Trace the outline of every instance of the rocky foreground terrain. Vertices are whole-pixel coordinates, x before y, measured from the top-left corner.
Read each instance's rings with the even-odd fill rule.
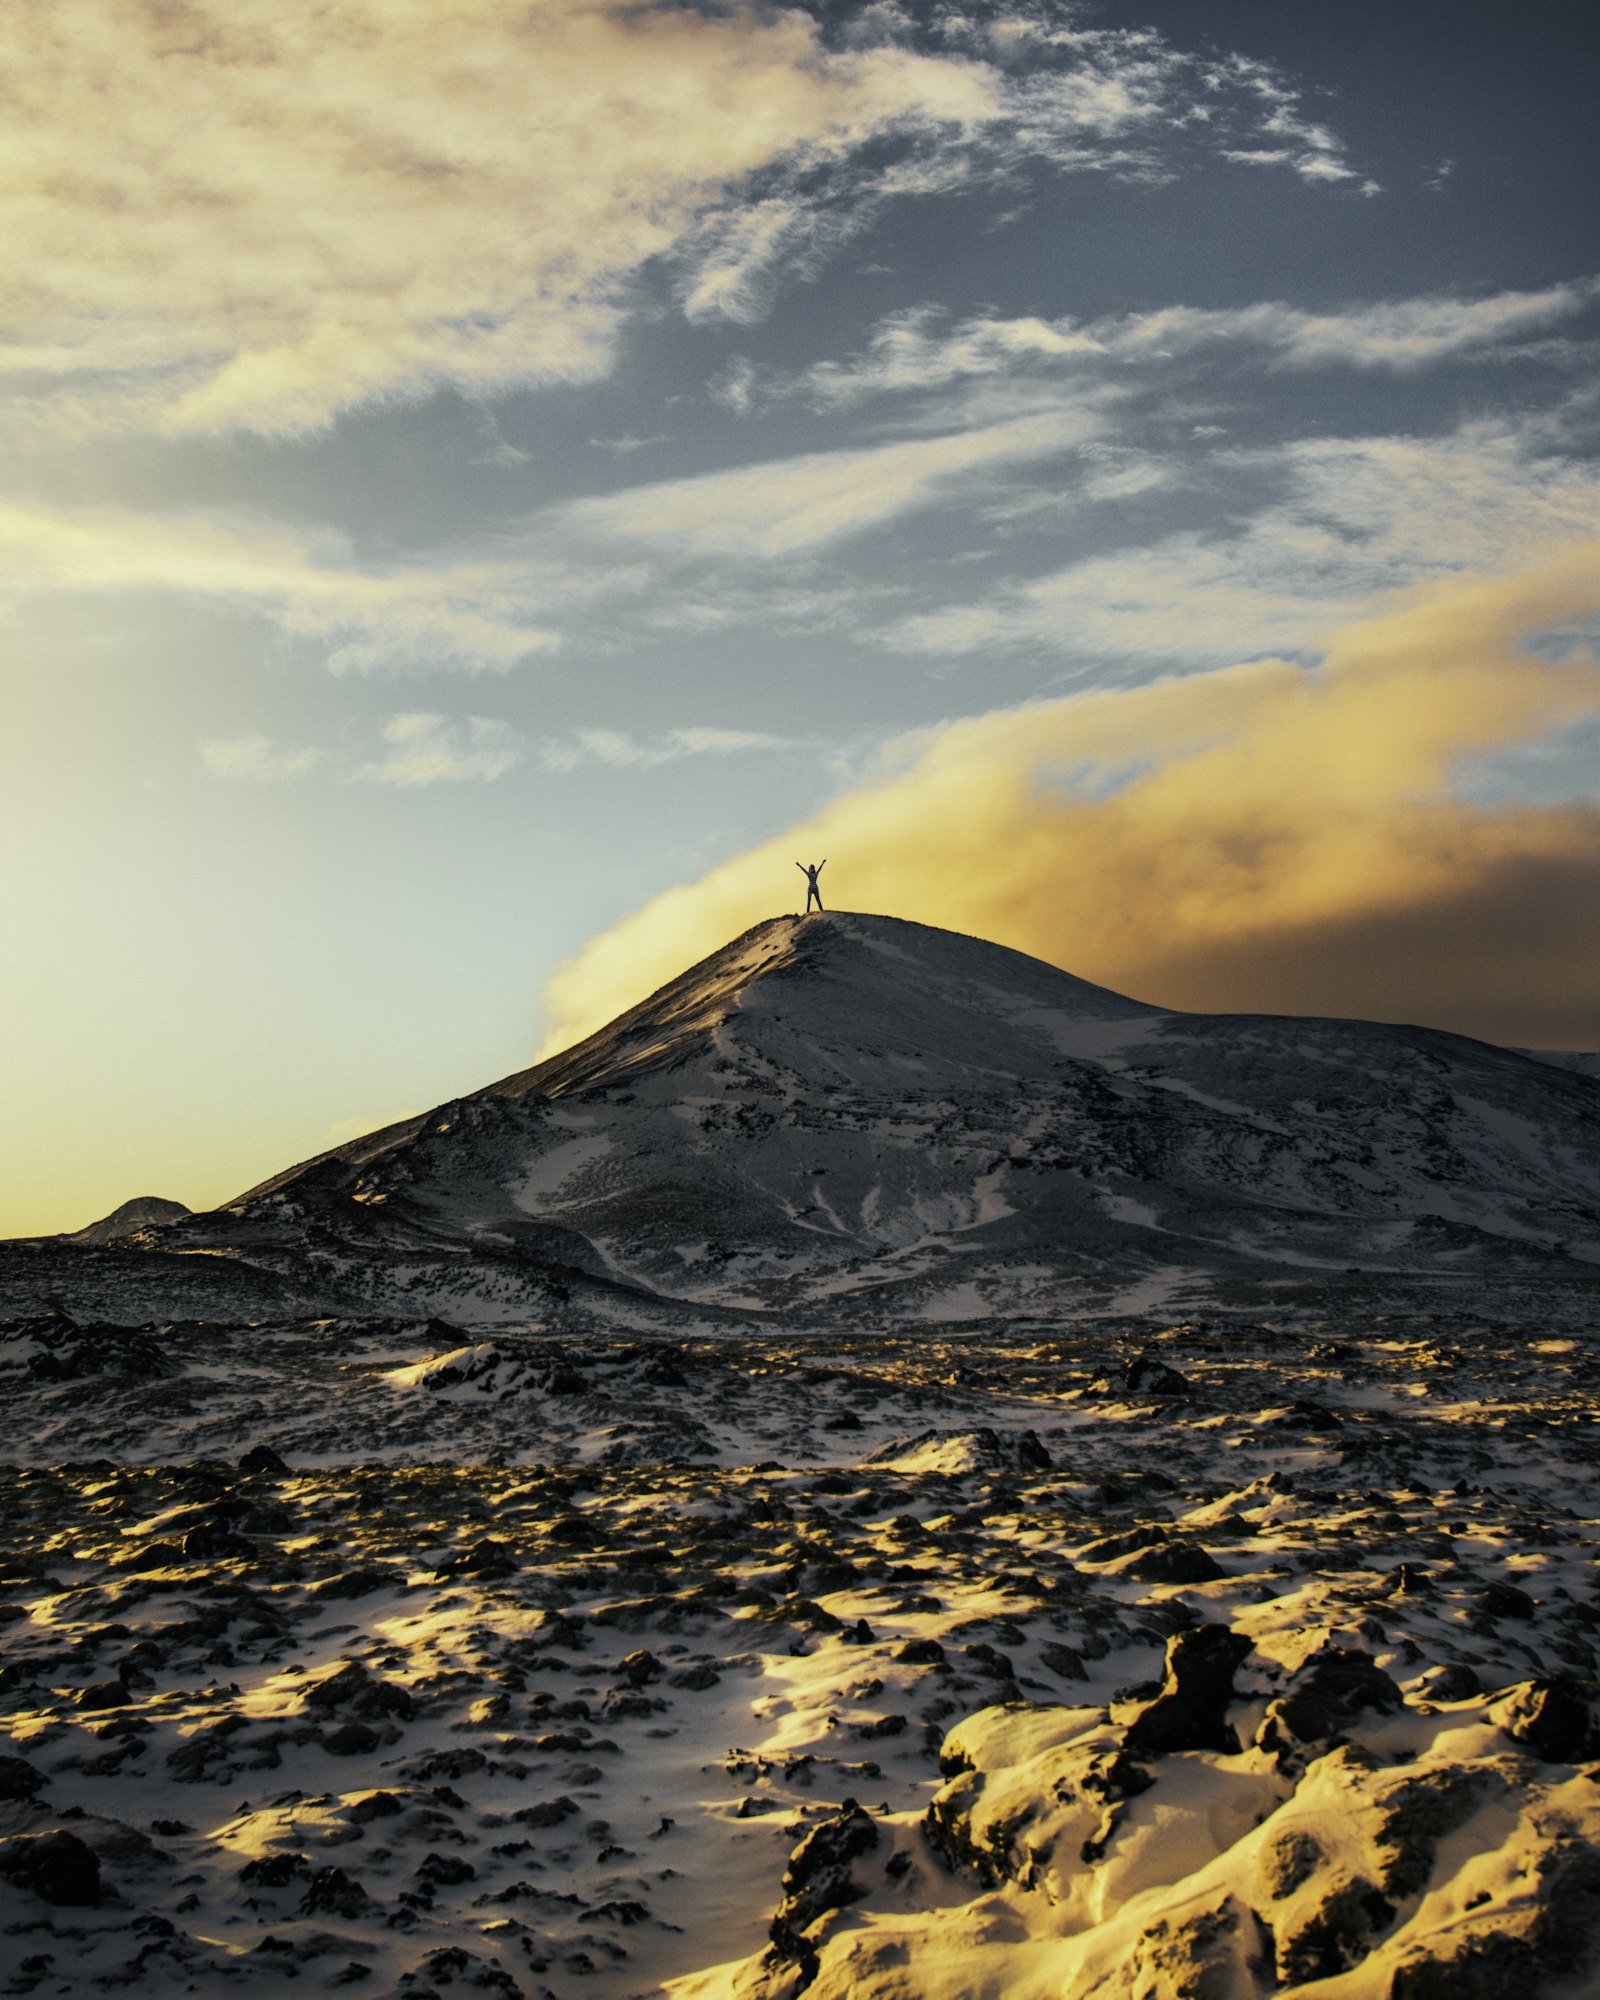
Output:
[[[1600,1084],[1593,1059],[1526,1054],[1403,1026],[1173,1015],[984,944],[884,918],[763,924],[567,1055],[284,1173],[208,1215],[145,1199],[75,1236],[0,1245],[0,1991],[48,1996],[322,1992],[622,2000],[1256,2000],[1593,2000],[1600,1991],[1600,1402]]]
[[[4,1623],[0,1976],[8,1993],[298,1993],[755,1996],[1374,1996],[1404,2000],[1594,1994],[1600,1934],[1596,1352],[1586,1331],[1531,1338],[1466,1318],[1328,1325],[1239,1315],[1157,1329],[1127,1321],[1044,1334],[578,1341],[505,1332],[461,1345],[439,1324],[352,1321],[94,1331],[52,1316],[7,1326]]]

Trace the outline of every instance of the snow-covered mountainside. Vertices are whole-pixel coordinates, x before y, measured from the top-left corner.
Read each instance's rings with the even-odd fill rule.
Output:
[[[1376,1284],[1382,1291],[1508,1283],[1522,1297],[1600,1282],[1600,1082],[1580,1069],[1425,1029],[1336,1020],[1182,1014],[1140,1004],[1002,947],[892,918],[833,914],[761,924],[589,1039],[554,1059],[280,1175],[226,1208],[150,1239],[151,1250],[211,1250],[325,1293],[326,1302],[490,1320],[588,1305],[602,1318],[675,1302],[701,1311],[798,1315],[808,1324],[921,1323],[1106,1310]]]

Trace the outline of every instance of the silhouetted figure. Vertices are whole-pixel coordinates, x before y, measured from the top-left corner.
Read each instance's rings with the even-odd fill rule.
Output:
[[[813,903],[820,913],[824,908],[817,879],[826,864],[825,860],[817,864],[794,864],[806,875],[808,887],[806,914],[810,913]]]

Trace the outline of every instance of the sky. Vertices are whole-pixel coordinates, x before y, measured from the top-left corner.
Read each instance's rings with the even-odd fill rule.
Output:
[[[1600,1048],[1600,120],[1600,17],[1577,1],[1385,0],[794,6],[595,0],[16,0],[0,14],[0,668],[1,1234],[74,1229],[138,1193],[209,1206],[342,1139],[480,1086],[591,1029],[752,922],[802,906],[797,860],[825,859],[828,902],[974,931],[1166,1006],[1406,1019],[1516,1045]]]

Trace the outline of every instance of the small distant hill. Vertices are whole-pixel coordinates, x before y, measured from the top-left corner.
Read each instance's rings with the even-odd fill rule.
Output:
[[[192,1212],[182,1203],[158,1197],[145,1196],[130,1199],[105,1217],[69,1235],[69,1240],[80,1243],[104,1245],[130,1235],[143,1228],[168,1224],[188,1216]]]

